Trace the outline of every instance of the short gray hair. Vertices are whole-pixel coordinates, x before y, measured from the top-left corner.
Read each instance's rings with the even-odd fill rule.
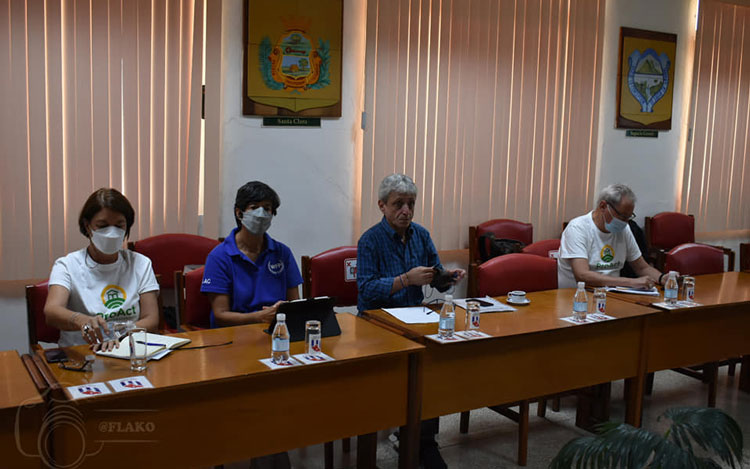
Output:
[[[399,194],[404,194],[417,197],[417,186],[409,176],[398,173],[394,173],[384,178],[379,186],[378,197],[380,201],[386,202],[391,193],[395,192]]]
[[[598,202],[604,201],[614,206],[618,205],[622,200],[624,198],[629,198],[634,204],[637,200],[635,194],[629,187],[623,184],[611,184],[602,189],[599,195]]]

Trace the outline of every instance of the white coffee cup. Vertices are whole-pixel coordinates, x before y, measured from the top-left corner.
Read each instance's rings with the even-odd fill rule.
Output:
[[[527,301],[526,296],[526,292],[524,291],[519,290],[516,290],[508,292],[508,300],[512,302],[516,302],[518,303],[525,302]]]

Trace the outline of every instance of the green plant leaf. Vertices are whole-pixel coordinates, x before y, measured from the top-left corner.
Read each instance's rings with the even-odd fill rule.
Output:
[[[587,436],[578,438],[571,441],[564,446],[550,464],[551,469],[576,467],[577,468],[599,467],[608,468],[618,467],[629,468],[643,468],[651,457],[654,450],[662,440],[661,436],[626,424],[619,424],[608,428],[604,432],[596,436]]]
[[[625,424],[607,423],[597,427],[598,435],[581,437],[568,442],[559,452],[549,465],[551,469],[573,468],[582,469],[613,468],[641,469],[646,467],[656,469],[716,469],[723,467],[710,458],[696,455],[694,451],[695,444],[706,452],[715,454],[726,464],[734,468],[736,463],[741,464],[743,442],[741,429],[734,419],[718,409],[690,408],[681,407],[668,410],[662,417],[671,419],[671,426],[664,436]]]
[[[733,418],[719,409],[709,408],[678,407],[669,409],[662,416],[672,421],[668,439],[681,448],[693,453],[693,442],[705,451],[712,452],[718,456],[721,461],[733,468],[741,463],[743,448],[743,440],[741,428]]]

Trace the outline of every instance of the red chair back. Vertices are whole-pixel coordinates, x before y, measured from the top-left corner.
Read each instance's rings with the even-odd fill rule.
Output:
[[[26,292],[27,316],[29,344],[36,344],[41,341],[42,342],[57,343],[59,340],[60,330],[47,325],[44,312],[44,308],[48,294],[48,280],[34,285],[26,285]]]
[[[695,243],[694,226],[694,216],[675,212],[662,212],[650,217],[646,217],[645,229],[648,244],[650,248],[668,250],[685,243]]]
[[[481,262],[478,246],[478,240],[483,234],[492,233],[497,238],[513,239],[521,242],[525,245],[531,244],[533,239],[533,224],[522,222],[510,219],[493,219],[480,224],[475,227],[471,225],[469,234],[470,262]]]
[[[180,319],[183,325],[206,329],[210,328],[210,317],[211,305],[208,297],[200,292],[201,285],[204,271],[204,267],[202,267],[182,275],[182,285],[178,285],[178,293],[180,300]],[[179,287],[183,287],[181,292]]]
[[[213,248],[219,244],[218,240],[196,235],[180,233],[172,233],[153,236],[133,243],[133,250],[145,255],[151,259],[154,273],[162,277],[161,288],[174,289],[174,272],[183,270],[184,266],[194,264],[205,264],[206,257]]]
[[[676,271],[683,275],[698,275],[724,272],[724,251],[715,247],[702,244],[689,243],[680,245],[672,249],[666,254],[665,265],[665,271]]]
[[[351,306],[357,304],[358,291],[356,280],[357,249],[354,245],[331,249],[311,257],[302,256],[303,296],[307,298],[322,296],[337,297],[336,306]]]
[[[550,254],[551,251],[559,251],[560,245],[560,239],[549,239],[536,242],[528,245],[523,248],[522,253],[535,255],[543,257],[551,257]]]
[[[534,255],[518,253],[500,256],[492,259],[476,267],[477,271],[477,292],[475,296],[497,296],[504,295],[513,290],[523,290],[527,292],[553,289],[557,289],[557,263],[555,259]]]
[[[750,243],[740,243],[739,249],[740,251],[740,271],[750,271]]]

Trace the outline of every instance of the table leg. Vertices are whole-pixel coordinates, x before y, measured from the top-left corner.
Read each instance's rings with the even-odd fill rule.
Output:
[[[718,362],[712,362],[704,365],[704,369],[703,372],[709,387],[708,398],[708,407],[712,408],[716,407],[716,402],[718,382]]]
[[[400,428],[399,459],[399,469],[410,469],[418,467],[419,459],[419,443],[421,423],[422,391],[423,382],[422,357],[421,352],[409,354],[409,372],[407,396],[407,425]]]
[[[524,400],[519,403],[519,412],[518,457],[518,466],[526,466],[527,464],[529,421],[529,400]]]
[[[644,379],[643,375],[625,379],[626,395],[626,403],[625,422],[635,427],[640,427],[641,422],[644,388]]]
[[[742,359],[740,372],[739,385],[740,390],[750,393],[750,355],[744,355]]]
[[[359,435],[357,438],[357,469],[376,469],[377,432],[364,435]]]

